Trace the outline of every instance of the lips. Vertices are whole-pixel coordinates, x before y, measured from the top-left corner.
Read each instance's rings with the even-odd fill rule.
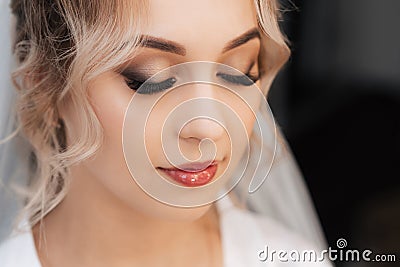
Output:
[[[218,167],[217,163],[213,162],[210,165],[209,161],[208,163],[192,163],[180,166],[177,168],[172,168],[168,169],[164,168],[157,168],[166,174],[175,181],[185,186],[194,187],[204,185],[208,183],[212,180],[216,173]]]

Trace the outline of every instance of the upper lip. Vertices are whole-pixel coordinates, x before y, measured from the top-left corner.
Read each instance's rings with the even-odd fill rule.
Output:
[[[218,164],[217,163],[217,161],[207,161],[203,162],[194,162],[182,164],[177,166],[177,168],[174,167],[170,168],[164,168],[160,167],[160,169],[169,170],[181,170],[189,172],[196,172],[201,171],[207,168],[209,166]]]

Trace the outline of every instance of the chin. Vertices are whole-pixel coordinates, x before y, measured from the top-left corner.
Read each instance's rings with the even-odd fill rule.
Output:
[[[208,212],[212,206],[212,204],[205,205],[200,207],[190,208],[186,208],[170,206],[160,202],[153,200],[158,203],[150,208],[141,209],[141,212],[146,214],[146,215],[157,219],[174,222],[187,222],[194,221],[200,218]]]

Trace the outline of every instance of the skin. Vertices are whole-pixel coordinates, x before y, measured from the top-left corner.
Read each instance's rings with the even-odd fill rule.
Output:
[[[100,75],[87,87],[91,103],[104,130],[104,143],[95,157],[71,168],[71,187],[65,199],[49,214],[44,218],[44,232],[46,244],[40,241],[38,224],[33,230],[36,247],[43,266],[203,266],[222,266],[222,251],[218,215],[214,204],[188,209],[183,209],[162,204],[145,194],[132,179],[125,163],[121,139],[125,111],[134,92],[126,85],[126,78],[118,73],[110,71]],[[143,48],[137,59],[127,64],[136,68],[150,68],[153,73],[175,64],[199,60],[217,62],[229,65],[245,73],[251,63],[255,62],[251,72],[258,73],[257,59],[261,41],[256,38],[226,52],[222,51],[231,40],[257,26],[255,11],[250,1],[236,0],[206,1],[184,0],[150,0],[149,27],[143,34],[172,41],[183,45],[186,50],[185,55],[179,55],[153,48]],[[160,150],[161,123],[172,108],[183,101],[195,97],[207,97],[225,102],[238,113],[249,137],[255,120],[252,112],[229,92],[212,87],[194,86],[182,93],[172,92],[157,106],[149,119],[147,140],[156,140],[146,143],[149,157],[154,167],[172,167]],[[199,142],[205,138],[212,139],[217,149],[218,170],[216,177],[220,176],[227,167],[230,157],[229,136],[219,124],[207,119],[199,119],[187,124],[176,136],[182,153],[192,161],[199,157]],[[66,125],[68,144],[77,139],[80,128],[77,119],[78,114],[74,110],[66,108],[62,113]],[[218,112],[218,108],[212,105],[204,108],[211,108]]]

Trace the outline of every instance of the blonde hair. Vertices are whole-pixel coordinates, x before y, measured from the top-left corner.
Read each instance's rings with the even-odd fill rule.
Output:
[[[89,82],[105,71],[115,69],[134,57],[137,48],[144,40],[140,38],[141,29],[146,24],[145,17],[147,8],[145,1],[62,0],[52,1],[26,0],[12,0],[11,7],[17,19],[16,29],[15,54],[20,64],[13,74],[13,78],[18,94],[18,120],[23,133],[32,146],[33,152],[32,170],[34,174],[23,212],[33,226],[62,201],[68,189],[68,171],[71,166],[93,156],[102,144],[102,128],[90,104],[85,89]],[[267,81],[268,87],[278,70],[287,59],[288,49],[278,25],[279,10],[275,0],[254,0],[260,27],[267,37],[266,41],[278,48],[268,52],[271,64],[271,76]],[[79,139],[70,144],[66,143],[67,132],[59,113],[60,109],[64,105],[69,105],[80,111],[80,121],[84,126]]]

